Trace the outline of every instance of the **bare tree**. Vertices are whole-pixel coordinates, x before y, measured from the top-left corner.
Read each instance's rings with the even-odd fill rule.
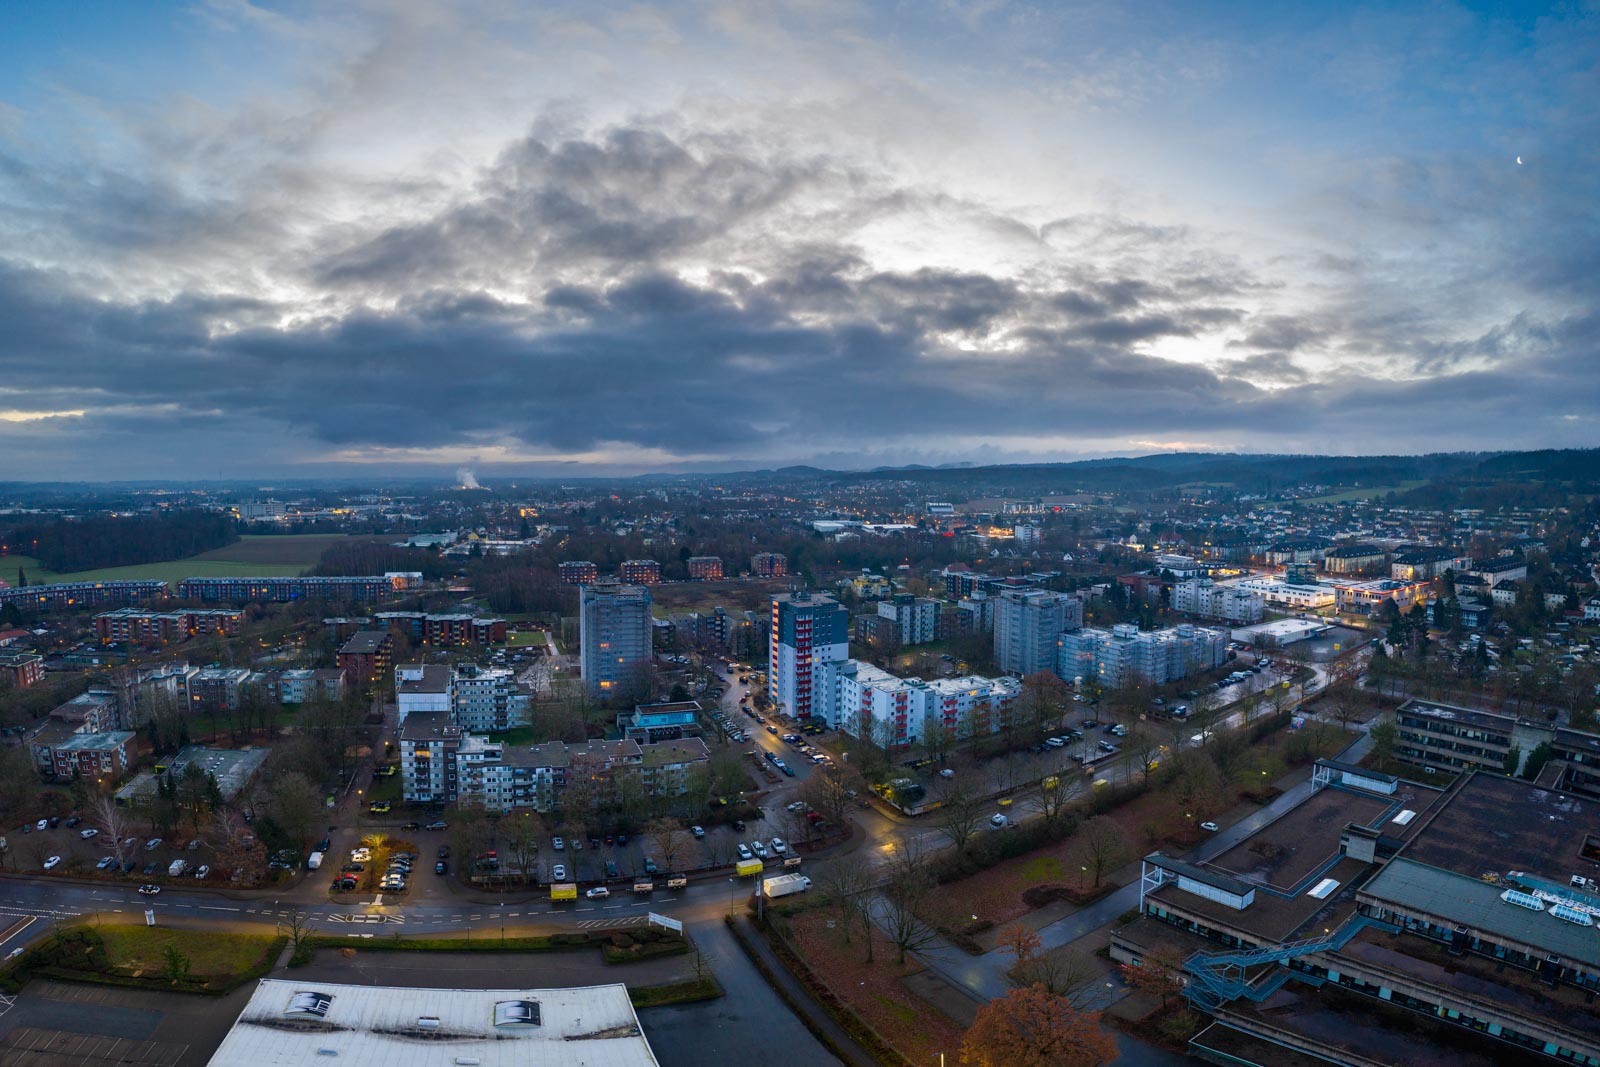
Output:
[[[1038,797],[1037,808],[1046,821],[1053,826],[1059,823],[1066,814],[1068,801],[1071,794],[1071,781],[1065,773],[1056,773],[1045,776],[1041,781]]]
[[[126,863],[126,848],[122,842],[130,836],[131,821],[127,809],[117,804],[114,797],[108,794],[102,794],[95,797],[91,809],[91,821],[109,841],[110,851],[120,866]]]
[[[1154,734],[1141,730],[1136,730],[1129,733],[1123,742],[1123,748],[1133,762],[1134,767],[1141,772],[1143,782],[1148,784],[1151,775],[1159,765],[1163,745]]]
[[[883,906],[881,910],[884,932],[898,953],[898,962],[904,964],[906,955],[934,941],[938,935],[919,915],[932,898],[934,887],[929,854],[913,839],[909,839],[890,853],[882,896]]]
[[[1079,831],[1077,839],[1077,849],[1080,857],[1093,873],[1095,887],[1099,887],[1106,872],[1120,865],[1128,854],[1126,834],[1118,823],[1108,816],[1101,815],[1089,820]]]
[[[823,865],[817,873],[815,880],[821,896],[837,913],[839,927],[847,943],[851,942],[858,927],[868,940],[868,958],[871,958],[871,923],[867,913],[868,893],[873,882],[872,873],[864,861],[856,854],[845,854]]]
[[[544,835],[543,822],[525,811],[504,823],[508,858],[515,867],[521,880],[526,883],[533,879],[540,838]],[[460,861],[470,862],[469,857],[463,856]]]
[[[678,861],[688,847],[691,837],[675,820],[668,818],[658,818],[646,824],[644,830],[654,845],[660,857],[660,861],[666,870],[672,871],[678,869]]]
[[[984,820],[982,799],[958,780],[945,789],[935,814],[939,831],[948,839],[959,855],[964,855],[973,838],[981,832]]]

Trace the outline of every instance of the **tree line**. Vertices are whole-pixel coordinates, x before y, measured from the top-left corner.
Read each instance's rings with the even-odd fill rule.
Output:
[[[59,573],[178,560],[234,543],[239,537],[234,519],[226,515],[200,511],[184,511],[165,515],[127,518],[102,517],[16,528],[4,535],[5,542],[38,559],[43,566]]]

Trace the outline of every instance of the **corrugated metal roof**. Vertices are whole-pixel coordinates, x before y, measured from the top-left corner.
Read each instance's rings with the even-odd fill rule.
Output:
[[[341,1067],[438,1067],[467,1060],[489,1067],[658,1067],[623,985],[537,990],[477,990],[383,987],[305,981],[263,980],[209,1063],[211,1067],[255,1067],[326,1062]],[[289,1012],[299,996],[301,1005],[315,1000],[322,1013]],[[518,1009],[497,1013],[501,1004],[515,1004]],[[521,1008],[524,1003],[537,1004],[537,1011]]]

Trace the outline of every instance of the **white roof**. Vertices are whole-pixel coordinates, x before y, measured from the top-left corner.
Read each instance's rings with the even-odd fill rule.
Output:
[[[262,980],[210,1063],[211,1067],[245,1067],[316,1064],[325,1067],[440,1067],[469,1062],[494,1067],[659,1067],[622,984],[562,989],[476,990],[387,987],[308,981]]]

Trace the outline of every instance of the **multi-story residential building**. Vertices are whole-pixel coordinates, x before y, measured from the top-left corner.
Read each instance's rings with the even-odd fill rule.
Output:
[[[1595,597],[1587,601],[1583,606],[1584,618],[1586,622],[1600,622],[1600,597]]]
[[[697,556],[689,558],[687,562],[688,574],[691,580],[720,580],[724,577],[723,563],[720,557],[712,556]]]
[[[825,663],[819,672],[822,709],[815,712],[836,729],[870,743],[887,748],[900,748],[924,742],[932,729],[946,730],[951,738],[964,740],[989,734],[1001,726],[1000,710],[1021,694],[1021,683],[1013,677],[989,678],[976,676],[928,681],[918,678],[902,678],[857,659]]]
[[[995,623],[995,606],[998,598],[986,594],[980,590],[967,597],[963,597],[957,605],[957,611],[966,618],[960,625],[961,631],[971,633],[992,633]]]
[[[729,643],[731,619],[725,609],[718,605],[710,612],[691,612],[679,617],[677,623],[681,636],[695,647],[706,649],[725,649]]]
[[[458,776],[455,754],[461,743],[461,730],[451,722],[448,711],[413,712],[403,720],[400,729],[400,759],[403,795],[408,802],[442,805],[454,802],[457,798]]]
[[[877,603],[877,616],[891,621],[894,631],[894,636],[899,645],[906,646],[928,643],[936,639],[939,614],[941,605],[939,601],[907,594],[896,594],[892,599]]]
[[[661,580],[661,566],[657,561],[648,559],[636,559],[622,562],[619,568],[619,574],[622,581],[626,583],[645,585],[658,584]]]
[[[1527,561],[1519,557],[1505,556],[1472,562],[1462,573],[1483,579],[1492,588],[1503,583],[1519,581],[1527,577]]]
[[[449,665],[412,663],[398,665],[395,669],[395,687],[398,719],[403,723],[415,713],[451,713],[453,702],[453,674]]]
[[[487,668],[471,665],[463,665],[454,671],[452,679],[452,708],[456,724],[465,731],[486,732],[499,732],[531,724],[532,689],[517,680],[512,671],[502,668]]]
[[[1409,611],[1412,606],[1426,598],[1430,587],[1426,581],[1410,582],[1391,578],[1352,582],[1346,581],[1330,582],[1336,592],[1336,607],[1341,614],[1373,615],[1387,603],[1393,603],[1401,613]]]
[[[1042,542],[1042,528],[1035,525],[1019,524],[1013,527],[1013,536],[1019,548],[1031,548],[1036,547]]]
[[[69,724],[74,731],[87,734],[98,733],[119,729],[123,724],[123,715],[118,698],[114,693],[103,690],[91,690],[74,697],[53,709],[48,719]]]
[[[392,631],[395,625],[385,620],[395,615],[423,614],[421,613],[380,613],[376,618],[353,616],[328,617],[322,620],[322,625],[332,631],[333,638],[341,643],[358,631],[377,628],[387,625]]]
[[[1448,548],[1428,546],[1409,550],[1395,556],[1390,563],[1390,577],[1408,581],[1428,580],[1440,576],[1447,570],[1464,571],[1471,565],[1472,560]]]
[[[321,695],[320,687],[317,681],[315,670],[308,668],[285,669],[277,677],[276,686],[279,703],[286,705],[294,705],[308,702],[318,699]]]
[[[954,564],[935,574],[935,577],[941,579],[949,597],[960,598],[976,596],[980,594],[994,595],[1002,586],[1004,580],[973,571],[964,564]]]
[[[583,683],[592,691],[604,694],[617,689],[635,672],[652,660],[651,596],[647,587],[602,581],[580,587],[580,658]]]
[[[596,582],[599,576],[598,567],[590,561],[561,561],[558,566],[558,573],[561,581],[568,584],[583,585]]]
[[[1264,554],[1265,561],[1270,564],[1281,565],[1291,563],[1312,563],[1323,558],[1328,548],[1328,542],[1318,538],[1303,538],[1277,542],[1269,545]]]
[[[313,671],[315,683],[320,689],[322,700],[335,701],[342,699],[348,687],[345,673],[337,667],[332,668],[318,668]]]
[[[1326,551],[1322,560],[1324,570],[1330,574],[1355,575],[1381,572],[1387,566],[1388,554],[1380,545],[1359,542],[1339,545]]]
[[[243,622],[243,612],[236,609],[188,609],[164,612],[154,612],[130,608],[122,608],[94,615],[95,633],[102,643],[127,642],[146,644],[166,643],[208,634],[237,635]]]
[[[1078,629],[1082,624],[1083,603],[1075,596],[1035,589],[1006,589],[999,596],[995,606],[994,651],[997,668],[1005,673],[1023,676],[1054,669],[1057,658],[1057,640],[1061,632]]]
[[[466,647],[476,645],[504,643],[507,636],[507,625],[504,619],[466,614],[432,614],[421,612],[379,612],[374,615],[372,622],[375,626],[387,628],[391,634],[404,637],[415,643],[446,647]]]
[[[206,667],[189,673],[186,679],[187,697],[187,706],[192,709],[237,710],[245,692],[251,683],[251,672],[244,668]]]
[[[772,598],[768,662],[768,696],[774,706],[797,718],[806,719],[814,713],[813,697],[819,681],[817,670],[821,663],[842,661],[848,657],[849,625],[848,611],[832,596],[799,591]]]
[[[1112,689],[1136,678],[1159,686],[1219,666],[1226,661],[1229,637],[1228,632],[1183,624],[1176,627],[1141,632],[1135,624],[1118,624],[1109,630],[1090,628],[1060,635],[1057,670],[1062,678],[1083,678]]]
[[[37,772],[46,780],[65,781],[76,779],[112,784],[124,774],[129,766],[129,745],[137,736],[134,732],[117,730],[87,730],[68,721],[49,717],[27,739]]]
[[[643,793],[651,797],[676,797],[688,794],[695,785],[696,776],[704,776],[709,773],[710,753],[704,741],[698,737],[683,737],[640,745],[641,759],[639,766],[640,781]]]
[[[1171,606],[1174,610],[1208,618],[1215,618],[1238,625],[1250,625],[1262,620],[1265,608],[1265,599],[1259,592],[1225,585],[1219,586],[1208,577],[1178,582],[1171,588]]]
[[[50,610],[165,599],[169,594],[165,580],[139,580],[61,583],[27,586],[19,588],[0,588],[0,606],[13,604],[23,611]]]
[[[393,638],[387,630],[359,631],[341,646],[337,654],[338,667],[345,674],[349,686],[356,688],[367,687],[388,676],[393,660]]]
[[[0,654],[0,681],[17,688],[24,688],[40,683],[44,678],[43,658],[37,654],[20,652],[17,653]]]
[[[859,600],[864,601],[878,600],[890,595],[893,588],[891,581],[886,576],[864,573],[853,578],[839,579],[837,586],[842,591],[847,590]]]
[[[354,576],[350,577],[193,577],[184,579],[180,584],[178,596],[182,599],[206,602],[225,601],[289,602],[312,599],[341,600],[360,602],[377,602],[394,596],[396,589],[393,579],[382,576]]]
[[[755,577],[765,578],[784,577],[788,575],[788,561],[786,555],[768,552],[753,555],[751,561],[751,574]]]

